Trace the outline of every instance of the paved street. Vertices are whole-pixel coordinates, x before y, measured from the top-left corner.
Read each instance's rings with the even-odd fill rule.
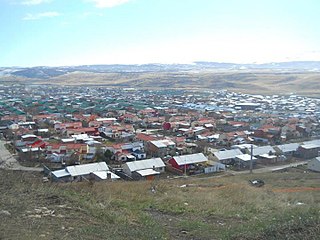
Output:
[[[42,168],[28,167],[21,166],[20,164],[5,147],[5,141],[1,140],[0,141],[0,167],[1,169],[12,170],[29,171],[33,171],[40,172],[43,170]]]

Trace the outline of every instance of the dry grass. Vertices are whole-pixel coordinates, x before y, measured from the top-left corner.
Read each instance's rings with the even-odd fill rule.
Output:
[[[102,73],[80,72],[75,72],[48,79],[27,79],[19,78],[11,79],[12,82],[16,81],[28,83],[43,84],[72,85],[102,86],[115,87],[130,87],[159,89],[163,88],[182,89],[226,89],[234,91],[238,91],[247,93],[274,94],[288,94],[294,92],[302,95],[319,96],[320,78],[320,73],[314,72],[282,72],[262,70],[256,70],[254,71],[243,71],[211,72],[202,71],[200,72],[153,72],[131,73]],[[0,79],[0,81],[10,81],[10,77]]]
[[[205,179],[194,178],[171,180],[160,180],[152,182],[75,183],[67,184],[43,184],[40,180],[40,176],[34,175],[0,171],[1,193],[0,210],[8,210],[12,216],[0,216],[6,220],[0,223],[0,239],[39,239],[45,237],[51,239],[102,239],[106,238],[111,239],[281,239],[316,239],[320,231],[319,227],[320,191],[297,192],[276,192],[275,189],[295,187],[313,187],[318,184],[318,174],[298,172],[290,173],[274,173]],[[54,216],[30,217],[39,206],[55,211]],[[265,179],[266,185],[261,188],[254,188],[248,184],[248,178],[257,177]],[[156,193],[150,192],[151,186],[156,186]]]

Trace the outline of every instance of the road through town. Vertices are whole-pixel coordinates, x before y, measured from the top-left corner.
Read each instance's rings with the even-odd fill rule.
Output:
[[[31,167],[25,167],[20,164],[5,147],[5,141],[1,140],[0,141],[0,169],[12,170],[29,171],[33,171],[40,172],[44,169],[41,168]]]

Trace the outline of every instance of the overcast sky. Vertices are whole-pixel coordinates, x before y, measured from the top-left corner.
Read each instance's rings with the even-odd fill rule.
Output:
[[[320,60],[320,0],[315,0],[0,0],[0,66],[53,66],[90,64],[173,63],[189,63],[197,61],[235,62],[240,63],[306,60]]]

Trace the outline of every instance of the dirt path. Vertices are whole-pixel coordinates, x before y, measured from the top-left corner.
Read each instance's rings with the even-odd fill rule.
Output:
[[[33,171],[40,172],[43,170],[42,168],[28,167],[21,166],[20,164],[5,147],[5,142],[1,140],[0,141],[0,168],[2,169],[9,170],[28,171]]]

